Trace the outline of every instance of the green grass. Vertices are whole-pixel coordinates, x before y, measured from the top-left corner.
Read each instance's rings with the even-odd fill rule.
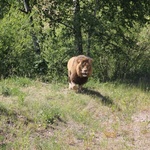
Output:
[[[142,149],[143,146],[149,148],[149,139],[147,138],[150,133],[148,126],[150,122],[150,93],[138,87],[132,86],[128,84],[114,83],[99,83],[91,80],[83,87],[85,87],[82,93],[77,93],[68,90],[68,84],[56,83],[46,83],[36,80],[31,80],[27,78],[11,78],[11,79],[0,80],[0,149],[5,150],[47,150],[51,149],[56,150],[100,150],[98,149],[105,150],[115,149],[117,150]]]

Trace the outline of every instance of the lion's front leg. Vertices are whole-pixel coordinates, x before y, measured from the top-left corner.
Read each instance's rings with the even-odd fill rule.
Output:
[[[72,89],[72,85],[71,78],[71,73],[72,72],[68,71],[68,79],[69,85],[69,89]]]
[[[75,74],[72,74],[70,71],[69,73],[69,89],[76,90],[78,89],[78,85],[77,87],[76,83],[74,83],[74,80]]]
[[[69,82],[69,89],[76,90],[78,89],[77,85],[73,82],[71,82],[73,81]]]

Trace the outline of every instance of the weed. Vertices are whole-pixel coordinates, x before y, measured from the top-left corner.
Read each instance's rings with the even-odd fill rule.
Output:
[[[56,123],[56,121],[60,120],[61,116],[61,112],[60,108],[52,106],[44,106],[41,112],[41,114],[40,114],[43,120],[43,122],[45,122],[47,124],[52,124]]]
[[[2,86],[2,95],[5,96],[11,96],[12,94],[12,92],[10,88],[6,86]]]
[[[25,94],[19,94],[18,97],[18,103],[21,105],[23,105],[25,100]]]

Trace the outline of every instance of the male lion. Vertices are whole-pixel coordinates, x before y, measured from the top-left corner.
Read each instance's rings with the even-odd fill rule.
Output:
[[[82,85],[86,83],[88,79],[89,75],[90,77],[92,73],[92,62],[93,60],[89,57],[82,55],[78,55],[80,56],[77,56],[70,58],[67,65],[68,71],[69,86],[69,90],[70,89],[81,91],[82,87]],[[78,84],[78,88],[77,86]]]

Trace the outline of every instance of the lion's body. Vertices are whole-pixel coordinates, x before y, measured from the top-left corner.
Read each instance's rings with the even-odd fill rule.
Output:
[[[77,90],[78,88],[77,89],[76,85],[79,85],[79,91],[84,83],[85,84],[88,80],[88,77],[91,76],[92,72],[92,59],[88,57],[83,55],[79,55],[79,56],[72,57],[68,62],[67,66],[68,70],[69,87],[70,89],[74,89]]]

